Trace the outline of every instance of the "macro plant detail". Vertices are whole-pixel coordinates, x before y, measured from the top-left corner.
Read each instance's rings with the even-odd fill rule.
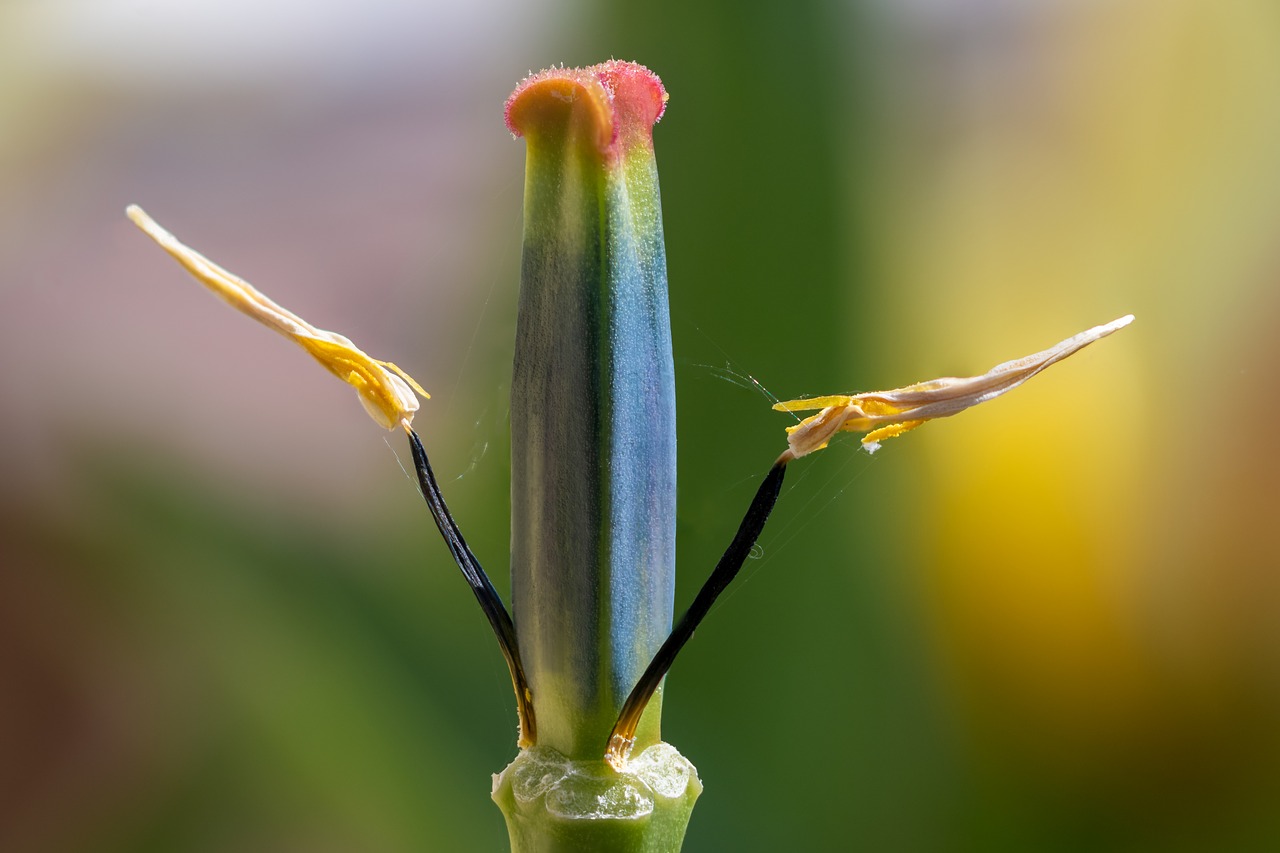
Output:
[[[883,440],[998,397],[1060,360],[1131,323],[1132,314],[1082,332],[1044,351],[998,365],[979,377],[936,379],[886,391],[815,397],[777,403],[780,412],[818,411],[787,429],[787,445],[768,469],[732,540],[684,615],[674,620],[676,483],[675,388],[659,187],[652,131],[666,110],[668,95],[657,75],[635,63],[613,61],[582,69],[553,68],[523,80],[506,103],[506,127],[526,144],[522,267],[511,398],[511,602],[509,611],[472,552],[445,500],[413,421],[425,391],[395,364],[370,357],[344,336],[318,329],[182,243],[134,205],[128,216],[195,277],[231,306],[295,341],[331,373],[354,387],[364,408],[379,426],[407,434],[418,483],[434,522],[495,633],[511,674],[519,724],[517,758],[493,780],[492,797],[504,813],[513,850],[678,850],[702,784],[693,765],[660,736],[664,677],[715,601],[734,579],[768,521],[790,463],[825,448],[838,432],[865,433],[861,445],[873,453]]]

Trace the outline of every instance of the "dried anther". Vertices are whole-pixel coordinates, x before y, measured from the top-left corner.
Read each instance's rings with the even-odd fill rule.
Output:
[[[1127,315],[1112,322],[1086,330],[1044,351],[1000,364],[980,376],[963,378],[945,377],[892,390],[792,400],[773,405],[774,410],[792,412],[820,409],[819,413],[788,429],[789,456],[798,458],[824,448],[836,432],[866,432],[861,444],[870,452],[878,450],[880,441],[900,435],[932,419],[950,416],[992,399],[1016,387],[1049,366],[1131,323],[1134,315]]]
[[[420,405],[414,391],[426,398],[430,396],[409,376],[394,364],[371,358],[344,336],[317,328],[273,301],[246,282],[183,244],[153,220],[137,205],[126,208],[129,218],[203,284],[234,308],[295,341],[329,371],[355,388],[365,409],[378,424],[388,429],[409,425]]]

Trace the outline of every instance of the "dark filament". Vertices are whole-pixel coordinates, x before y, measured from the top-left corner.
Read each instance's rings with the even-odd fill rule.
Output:
[[[681,618],[655,655],[626,700],[607,744],[605,760],[619,771],[625,765],[633,745],[638,724],[649,701],[681,650],[709,611],[714,602],[738,573],[763,529],[779,495],[789,455],[785,453],[774,465],[758,489],[734,538],[689,608]]]
[[[536,729],[532,698],[520,660],[513,622],[496,590],[464,539],[446,505],[420,440],[412,429],[407,429],[418,481],[424,497],[439,530],[454,559],[484,612],[496,636],[509,668],[517,701],[520,729],[519,745],[522,749],[536,743]]]

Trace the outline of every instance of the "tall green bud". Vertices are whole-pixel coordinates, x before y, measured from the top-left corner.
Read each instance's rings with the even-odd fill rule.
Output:
[[[512,390],[512,611],[538,724],[538,742],[495,781],[495,798],[503,807],[516,849],[675,849],[700,786],[691,765],[659,739],[660,697],[649,705],[637,735],[635,773],[614,771],[600,760],[626,697],[671,629],[674,592],[675,484],[675,399],[664,248],[652,128],[664,111],[667,95],[656,75],[634,63],[613,61],[587,69],[552,69],[524,80],[507,102],[507,126],[527,143],[522,274]]]
[[[537,710],[540,743],[573,758],[599,757],[626,696],[671,628],[674,591],[675,475],[675,397],[660,200],[651,129],[665,107],[666,93],[657,77],[637,64],[612,62],[582,70],[552,70],[526,80],[507,101],[507,125],[527,142],[522,275],[512,391],[512,599],[518,639]],[[645,741],[658,741],[658,706],[652,705]]]

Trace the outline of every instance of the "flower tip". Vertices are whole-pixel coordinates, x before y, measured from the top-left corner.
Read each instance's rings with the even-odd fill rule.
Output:
[[[521,137],[535,130],[540,124],[550,121],[563,122],[576,106],[580,105],[596,131],[596,144],[601,153],[609,151],[621,136],[631,138],[637,133],[648,135],[664,113],[669,97],[659,77],[647,68],[635,62],[612,60],[584,68],[552,67],[526,77],[507,99],[504,112],[506,126],[514,136]]]

